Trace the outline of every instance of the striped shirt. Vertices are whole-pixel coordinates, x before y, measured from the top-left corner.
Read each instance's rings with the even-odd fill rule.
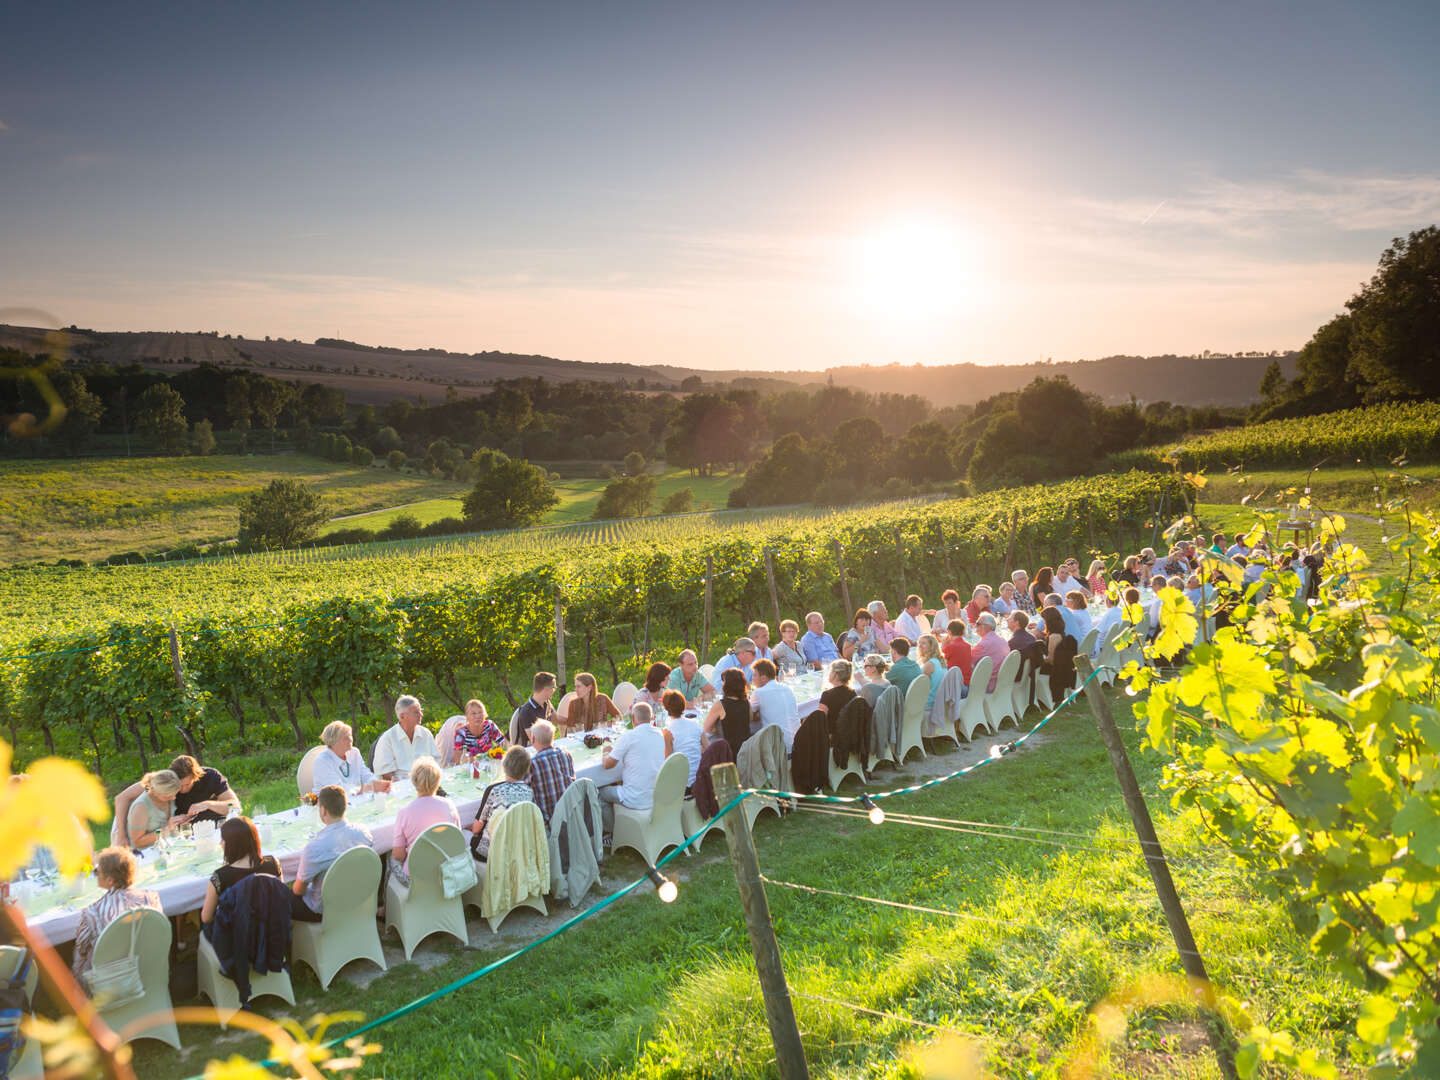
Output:
[[[110,890],[82,910],[75,938],[72,965],[73,972],[78,977],[91,968],[94,948],[104,928],[127,911],[142,908],[152,908],[157,911],[163,911],[156,891],[131,888]]]

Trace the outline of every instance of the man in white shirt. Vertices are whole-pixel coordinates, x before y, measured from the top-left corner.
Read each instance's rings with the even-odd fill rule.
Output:
[[[603,826],[605,833],[614,833],[614,807],[617,803],[633,810],[648,810],[652,808],[655,783],[665,759],[665,742],[663,733],[653,723],[653,710],[647,702],[637,702],[631,709],[632,728],[624,733],[603,753],[602,764],[605,769],[621,768],[621,782],[598,788],[602,806]]]
[[[1071,590],[1080,590],[1087,598],[1090,591],[1088,587],[1078,576],[1068,559],[1057,568],[1052,580],[1053,591],[1057,593],[1064,599]]]
[[[924,632],[918,621],[922,608],[922,599],[917,595],[911,594],[906,599],[905,608],[895,621],[897,633],[907,638],[912,644],[916,644]]]
[[[395,709],[398,722],[379,737],[373,751],[373,772],[382,779],[391,780],[408,776],[411,766],[418,757],[429,756],[440,761],[440,753],[432,733],[422,724],[423,714],[419,700],[410,695],[402,695],[396,702]]]
[[[794,739],[800,725],[797,702],[792,692],[776,679],[777,669],[772,661],[757,660],[753,668],[754,686],[750,697],[752,712],[759,720],[761,728],[775,724],[781,727],[787,755],[792,753]]]

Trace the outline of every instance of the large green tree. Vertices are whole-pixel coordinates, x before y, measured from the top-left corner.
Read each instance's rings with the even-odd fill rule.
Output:
[[[136,403],[135,430],[154,447],[170,454],[184,453],[187,447],[189,425],[185,415],[183,397],[166,383],[157,383],[146,389]]]
[[[51,383],[66,409],[66,415],[51,437],[69,453],[76,454],[88,443],[104,412],[104,406],[99,396],[88,390],[84,376],[77,372],[61,369],[49,374]]]
[[[505,458],[483,472],[463,502],[465,520],[483,529],[510,528],[536,524],[559,500],[546,471],[525,461]]]
[[[601,496],[592,515],[595,520],[639,517],[647,513],[654,498],[657,482],[655,476],[644,474],[619,477],[608,483]]]
[[[1353,325],[1348,373],[1366,401],[1440,397],[1440,227],[1431,226],[1395,240],[1382,256],[1375,277],[1348,303]]]
[[[275,479],[265,488],[246,497],[241,504],[239,520],[239,537],[242,543],[254,544],[270,548],[294,547],[312,540],[329,515],[320,496],[305,482],[292,479]]]

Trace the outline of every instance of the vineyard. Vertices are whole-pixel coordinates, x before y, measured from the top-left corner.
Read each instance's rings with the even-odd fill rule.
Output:
[[[6,582],[12,601],[0,626],[6,659],[0,669],[0,716],[22,760],[53,749],[73,753],[109,779],[177,751],[311,745],[325,717],[351,718],[363,740],[386,724],[384,701],[404,688],[420,689],[436,707],[458,706],[479,687],[512,701],[532,670],[554,664],[557,605],[563,616],[571,671],[587,666],[615,679],[640,673],[652,653],[670,659],[680,645],[702,646],[706,568],[713,568],[710,655],[715,656],[747,620],[823,610],[834,628],[849,622],[841,597],[847,588],[854,605],[879,595],[893,604],[911,590],[935,599],[942,588],[996,580],[1007,564],[1032,567],[1091,550],[1115,552],[1153,541],[1161,508],[1179,494],[1170,478],[1139,473],[993,493],[974,499],[762,518],[718,529],[701,518],[413,544],[351,553],[330,551],[174,565],[31,571]],[[170,639],[172,623],[183,655],[183,685],[176,682]],[[766,551],[777,591],[771,600]]]
[[[1312,466],[1327,458],[1382,467],[1401,455],[1412,461],[1440,461],[1440,402],[1428,402],[1380,405],[1294,419],[1279,420],[1208,434],[1166,447],[1142,449],[1111,456],[1107,464],[1111,469],[1169,469],[1173,460],[1183,469],[1277,466]]]

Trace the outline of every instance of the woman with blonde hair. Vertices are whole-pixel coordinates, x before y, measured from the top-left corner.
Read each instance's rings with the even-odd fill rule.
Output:
[[[925,716],[929,717],[938,690],[946,672],[946,663],[937,637],[933,634],[921,634],[918,643],[918,649],[921,672],[930,678],[929,692],[927,698]]]
[[[884,676],[890,662],[884,657],[876,652],[866,656],[863,662],[863,672],[866,680],[860,688],[860,692],[874,709],[880,696],[891,685]]]
[[[441,782],[441,769],[433,757],[421,756],[412,765],[409,776],[417,797],[400,810],[395,819],[390,860],[390,871],[402,885],[409,885],[408,856],[414,843],[426,829],[436,824],[447,823],[460,827],[458,812],[449,799],[436,794]],[[513,748],[506,753],[527,753],[523,748]]]
[[[1092,594],[1096,596],[1104,596],[1106,589],[1105,564],[1102,559],[1096,558],[1091,563],[1086,575],[1086,581]]]
[[[599,690],[596,678],[588,672],[579,672],[574,677],[574,697],[569,703],[566,714],[560,718],[566,732],[578,730],[589,731],[613,718],[620,719],[621,712],[608,695]]]
[[[162,834],[173,834],[174,826],[170,824],[174,809],[175,798],[180,792],[181,780],[173,770],[164,769],[147,773],[141,780],[143,792],[131,805],[127,824],[132,848],[141,849],[153,846]]]
[[[313,760],[312,791],[317,794],[322,787],[334,785],[351,792],[355,790],[389,792],[392,782],[377,778],[366,765],[358,749],[354,744],[353,731],[347,723],[336,720],[326,725],[321,734],[321,742],[327,748]]]

